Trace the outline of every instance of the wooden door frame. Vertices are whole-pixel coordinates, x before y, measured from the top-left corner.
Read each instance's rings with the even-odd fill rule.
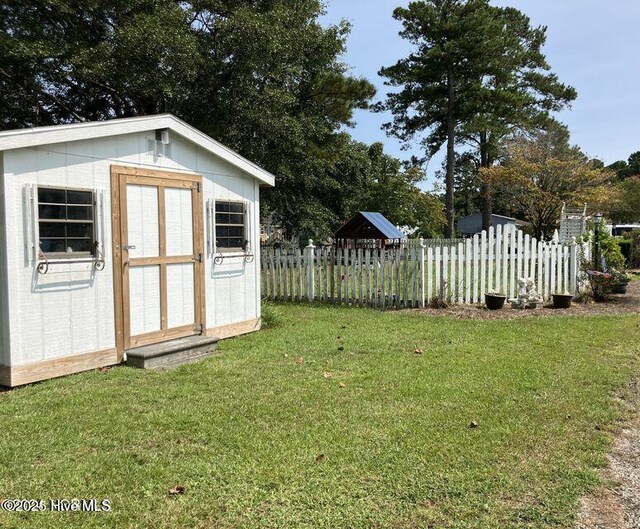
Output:
[[[116,339],[116,349],[120,354],[131,347],[170,340],[185,331],[184,327],[142,335],[144,343],[130,344],[129,320],[129,298],[125,299],[125,294],[129,291],[123,287],[129,271],[121,247],[127,233],[126,188],[127,183],[136,183],[158,187],[159,191],[158,212],[159,230],[165,230],[163,213],[164,207],[163,195],[166,187],[197,190],[192,194],[193,240],[193,254],[202,256],[194,261],[194,309],[195,325],[199,325],[201,329],[206,329],[206,311],[202,187],[202,176],[195,174],[114,165],[110,167],[111,174],[112,238],[115,325]],[[162,283],[166,284],[166,266],[160,266],[161,274],[161,323],[164,314],[166,318],[166,296],[162,296]],[[171,262],[172,257],[165,257],[166,264]],[[137,262],[145,258],[136,258]]]

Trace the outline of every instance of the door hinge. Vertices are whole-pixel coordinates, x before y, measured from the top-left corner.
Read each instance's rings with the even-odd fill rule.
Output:
[[[205,327],[203,323],[202,323],[198,325],[198,330],[200,335],[201,335],[205,334]]]
[[[195,187],[198,193],[202,192],[201,191],[201,183],[197,182]]]
[[[196,261],[202,263],[203,258],[203,254],[201,253],[199,253],[195,258]]]

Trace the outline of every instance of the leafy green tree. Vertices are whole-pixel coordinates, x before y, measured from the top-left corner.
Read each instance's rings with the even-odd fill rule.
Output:
[[[609,170],[601,168],[576,148],[570,146],[561,127],[549,133],[540,132],[534,137],[518,136],[510,140],[505,146],[506,155],[502,157],[501,164],[481,169],[481,177],[495,190],[506,210],[504,212],[531,222],[535,238],[549,238],[557,227],[563,203],[570,205],[579,205],[587,203],[591,212],[605,212],[616,199],[617,192],[612,183],[613,173]]]
[[[624,180],[627,178],[634,176],[640,176],[640,151],[634,153],[629,157],[628,161],[618,161],[608,166],[608,168],[614,170],[617,174],[620,180]]]
[[[376,143],[367,149],[369,158],[371,162],[371,171],[364,189],[364,197],[358,209],[380,212],[396,225],[419,228],[415,235],[429,238],[442,235],[446,219],[444,215],[444,205],[438,197],[430,193],[423,192],[418,186],[425,176],[422,170],[417,165],[404,170],[401,161],[384,153],[382,143]]]
[[[341,58],[350,27],[346,22],[324,28],[319,19],[324,10],[321,0],[209,0],[185,2],[170,0],[92,0],[84,3],[67,0],[6,1],[0,7],[0,41],[4,52],[0,57],[0,127],[11,128],[171,112],[278,175],[278,186],[264,193],[264,209],[292,231],[331,226],[335,212],[322,203],[321,191],[333,185],[336,163],[347,155],[349,140],[340,130],[351,122],[354,108],[366,108],[376,89],[366,80],[350,76]]]
[[[560,83],[555,75],[551,74],[541,49],[545,41],[545,28],[531,28],[529,18],[513,8],[498,8],[490,5],[488,0],[425,0],[411,2],[407,8],[396,8],[393,16],[404,24],[401,35],[414,45],[415,51],[392,66],[381,70],[381,74],[387,77],[389,85],[403,88],[398,92],[387,94],[387,101],[377,107],[381,110],[391,110],[395,119],[386,129],[406,142],[426,132],[421,141],[429,158],[446,143],[445,199],[447,211],[447,236],[453,235],[455,182],[455,144],[464,140],[476,142],[479,152],[480,166],[489,167],[496,158],[499,140],[514,127],[539,125],[548,119],[549,112],[560,109],[575,97],[575,90]],[[488,189],[484,189],[485,215],[490,220],[490,198]]]
[[[640,221],[640,176],[630,176],[615,186],[618,192],[617,200],[613,201],[613,205],[609,215],[612,221],[619,223],[634,223]]]

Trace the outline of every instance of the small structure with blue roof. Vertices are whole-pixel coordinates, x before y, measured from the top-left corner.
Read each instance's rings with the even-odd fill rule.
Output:
[[[407,236],[390,222],[385,216],[378,212],[359,212],[335,232],[335,238],[336,246],[342,248],[361,248],[365,247],[374,248],[383,248],[391,246],[399,246],[402,242],[406,240]]]

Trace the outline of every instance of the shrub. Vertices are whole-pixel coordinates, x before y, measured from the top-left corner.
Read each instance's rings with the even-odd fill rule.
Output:
[[[611,291],[615,281],[613,274],[591,270],[587,270],[587,275],[593,298],[596,301],[603,301]]]
[[[629,267],[640,268],[640,231],[634,231],[631,236],[632,244],[631,253],[629,261]]]
[[[629,265],[631,260],[632,246],[633,243],[631,239],[623,238],[625,239],[617,239],[617,242],[623,255],[625,259],[625,265]]]
[[[280,308],[276,305],[270,302],[262,302],[262,316],[261,320],[262,324],[262,328],[271,328],[276,327],[282,324],[283,318]]]

